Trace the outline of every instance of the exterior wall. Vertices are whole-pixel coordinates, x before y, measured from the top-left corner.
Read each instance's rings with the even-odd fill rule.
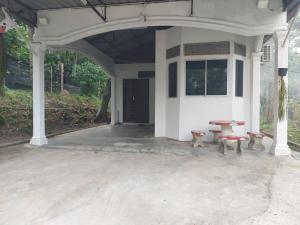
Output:
[[[251,130],[251,96],[252,91],[251,86],[252,75],[251,66],[251,60],[253,41],[254,38],[247,38],[237,37],[236,34],[234,38],[236,42],[246,45],[246,57],[241,56],[233,54],[232,55],[233,58],[232,65],[232,119],[246,121],[245,126],[233,127],[234,132],[238,134],[242,135]],[[236,76],[235,72],[236,64],[236,60],[240,60],[244,62],[243,91],[243,97],[235,97],[235,86]]]
[[[166,108],[166,136],[173,139],[179,139],[180,129],[179,131],[180,115],[180,91],[179,93],[181,80],[180,77],[180,57],[175,57],[168,60],[167,59],[166,68],[166,78],[165,76],[166,82]],[[177,62],[177,97],[168,98],[168,84],[169,64],[176,62]],[[167,36],[166,41],[166,45],[167,49],[177,46],[181,44],[181,29],[183,28],[177,27],[173,27],[175,28],[168,29],[166,32]]]
[[[251,50],[251,42],[249,43],[250,38],[248,38],[224,32],[200,29],[182,28],[182,42],[185,43],[211,42],[216,41],[231,41],[231,55],[218,55],[196,56],[183,56],[184,60],[182,66],[184,68],[181,74],[182,86],[180,112],[180,140],[186,141],[191,139],[190,131],[193,129],[199,129],[207,132],[206,139],[210,139],[209,129],[213,128],[208,122],[212,120],[227,119],[242,120],[246,121],[246,126],[234,127],[234,133],[243,134],[248,130],[250,123],[249,116],[250,102],[250,65],[249,53]],[[200,60],[203,59],[228,59],[227,76],[227,96],[185,96],[185,62],[188,60]],[[244,61],[244,93],[243,97],[235,97],[235,59],[240,59]],[[244,57],[233,54],[233,45],[236,42],[245,45],[247,49],[247,56]]]
[[[231,66],[230,59],[229,55],[215,55],[205,56],[183,56],[183,73],[181,73],[182,83],[181,85],[183,90],[181,94],[182,103],[181,106],[180,135],[180,140],[184,141],[191,140],[191,130],[196,129],[203,130],[209,135],[208,131],[211,127],[208,122],[212,120],[227,119],[231,119],[232,112],[231,105],[231,78],[232,74],[228,71],[231,71]],[[186,96],[185,92],[186,82],[186,69],[185,62],[191,60],[202,60],[205,59],[228,59],[227,90],[227,96]],[[189,43],[211,42],[218,41],[231,40],[233,35],[227,33],[219,32],[208,30],[192,29],[188,28],[183,28],[182,37],[182,41],[184,44]]]
[[[155,137],[166,137],[166,89],[167,85],[166,74],[166,30],[159,30],[161,31],[156,31],[155,38],[155,94]]]
[[[153,71],[155,70],[155,66],[151,63],[146,63],[148,64],[116,64],[115,67],[115,92],[116,117],[115,122],[123,122],[123,79],[137,79],[138,77],[138,72],[141,71]],[[154,123],[155,117],[155,78],[150,78],[149,81],[149,123]]]
[[[166,72],[161,74],[159,78],[165,81],[165,89],[163,93],[166,98],[165,109],[166,116],[165,123],[166,128],[165,132],[165,136],[171,138],[183,141],[187,141],[191,140],[190,130],[194,129],[200,129],[207,133],[206,139],[209,140],[211,137],[208,131],[213,127],[208,122],[212,120],[226,119],[245,120],[247,126],[235,127],[234,131],[239,134],[244,134],[250,128],[251,76],[251,66],[250,57],[253,47],[253,38],[249,38],[223,32],[202,29],[174,27],[165,31],[166,39],[165,50],[180,45],[181,49],[181,55],[167,60],[165,67]],[[206,59],[228,59],[227,88],[227,96],[186,96],[185,89],[186,76],[185,67],[187,60],[203,60]],[[183,49],[183,44],[189,43],[212,42],[215,41],[230,41],[232,47],[234,42],[245,45],[247,49],[247,55],[244,57],[233,54],[233,46],[230,55],[218,55],[184,56]],[[235,97],[235,59],[239,59],[244,61],[244,92],[243,97]],[[178,85],[177,98],[168,98],[168,65],[173,62],[177,62]],[[157,94],[162,95],[161,91],[157,90]],[[161,126],[161,124],[156,124],[156,126]]]

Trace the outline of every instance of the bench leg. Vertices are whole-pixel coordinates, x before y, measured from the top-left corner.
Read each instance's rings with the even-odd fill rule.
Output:
[[[261,149],[262,150],[266,149],[265,148],[265,146],[263,144],[263,138],[256,138],[256,144],[257,148]]]
[[[256,148],[264,150],[265,148],[262,142],[264,140],[261,138],[256,138],[251,136],[250,139],[250,140],[248,144],[248,149],[251,149],[252,150]]]
[[[214,144],[218,144],[218,135],[219,134],[215,133],[213,135],[213,142]]]
[[[196,148],[197,146],[197,144],[196,137],[193,137],[193,147]]]
[[[227,142],[228,141],[224,140],[221,142],[222,152],[224,155],[225,155],[227,151]]]
[[[242,154],[243,152],[241,146],[241,142],[239,139],[237,142],[237,150],[236,150],[238,154]]]
[[[193,137],[193,147],[195,148],[201,146],[199,147],[204,147],[203,140],[202,136],[195,136],[197,137]]]
[[[255,145],[255,138],[252,136],[250,136],[250,140],[248,144],[248,149],[253,150],[253,146]]]

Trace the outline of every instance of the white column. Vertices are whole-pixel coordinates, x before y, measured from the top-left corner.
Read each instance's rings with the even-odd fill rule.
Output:
[[[274,111],[274,136],[273,145],[270,151],[275,155],[279,156],[280,155],[290,155],[291,151],[287,143],[287,134],[288,130],[287,115],[287,111],[283,120],[279,120],[278,114],[279,81],[280,77],[278,75],[278,68],[288,68],[288,42],[283,47],[283,42],[286,35],[286,31],[279,31],[274,34],[275,40],[275,61],[274,84],[274,97],[273,101]],[[284,79],[286,83],[286,87],[288,87],[288,80],[287,75]],[[286,103],[287,101],[289,99],[286,99]]]
[[[30,144],[39,146],[44,145],[48,143],[47,139],[45,135],[45,107],[44,84],[44,57],[46,48],[42,44],[38,43],[31,44],[31,48],[33,60],[33,136],[30,142]]]
[[[261,52],[255,52],[253,53],[252,54],[252,74],[251,93],[251,131],[258,132],[259,132],[260,128],[260,85],[261,65],[260,63],[262,54]]]
[[[116,104],[115,106],[116,102],[115,99],[116,93],[115,93],[116,91],[115,84],[116,86],[115,81],[115,77],[113,76],[111,76],[111,123],[113,126],[116,122]]]
[[[162,30],[158,31],[156,31],[156,42],[155,51],[156,49],[155,58],[155,137],[164,137],[166,134],[166,99],[167,95],[166,88],[167,87],[166,80],[166,31]]]

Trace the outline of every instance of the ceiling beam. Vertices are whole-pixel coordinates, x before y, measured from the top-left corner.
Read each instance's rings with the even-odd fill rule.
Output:
[[[259,35],[261,36],[257,36],[255,39],[255,41],[254,48],[255,52],[261,52],[262,50],[264,39],[264,35]]]

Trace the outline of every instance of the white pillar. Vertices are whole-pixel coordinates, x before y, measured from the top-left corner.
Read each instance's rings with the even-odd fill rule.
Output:
[[[45,107],[44,84],[44,59],[46,47],[39,43],[31,43],[31,48],[33,60],[33,136],[30,142],[30,144],[39,146],[44,145],[48,143],[47,139],[45,135]]]
[[[251,95],[251,131],[258,132],[259,132],[260,128],[260,83],[261,67],[260,63],[262,54],[261,52],[255,52],[253,53],[252,54],[252,72]]]
[[[287,143],[287,134],[288,130],[287,115],[286,111],[285,117],[281,120],[278,119],[278,113],[279,81],[280,77],[278,75],[278,68],[288,68],[288,42],[283,47],[283,42],[286,35],[286,31],[279,31],[274,34],[275,40],[275,61],[274,84],[274,97],[273,101],[274,111],[274,136],[273,145],[270,152],[277,156],[282,155],[290,155],[291,151]],[[287,75],[284,79],[286,83],[286,87],[288,87],[288,80]],[[286,99],[286,103],[287,101],[289,99]]]
[[[113,76],[111,76],[111,123],[113,126],[116,122],[116,106],[115,103],[116,105],[115,97],[116,95],[115,90],[116,92],[115,84],[116,86],[115,81],[115,77]]]
[[[155,62],[155,137],[164,137],[166,134],[166,100],[167,96],[166,92],[167,88],[166,73],[166,31],[162,30],[158,31],[156,31]]]

